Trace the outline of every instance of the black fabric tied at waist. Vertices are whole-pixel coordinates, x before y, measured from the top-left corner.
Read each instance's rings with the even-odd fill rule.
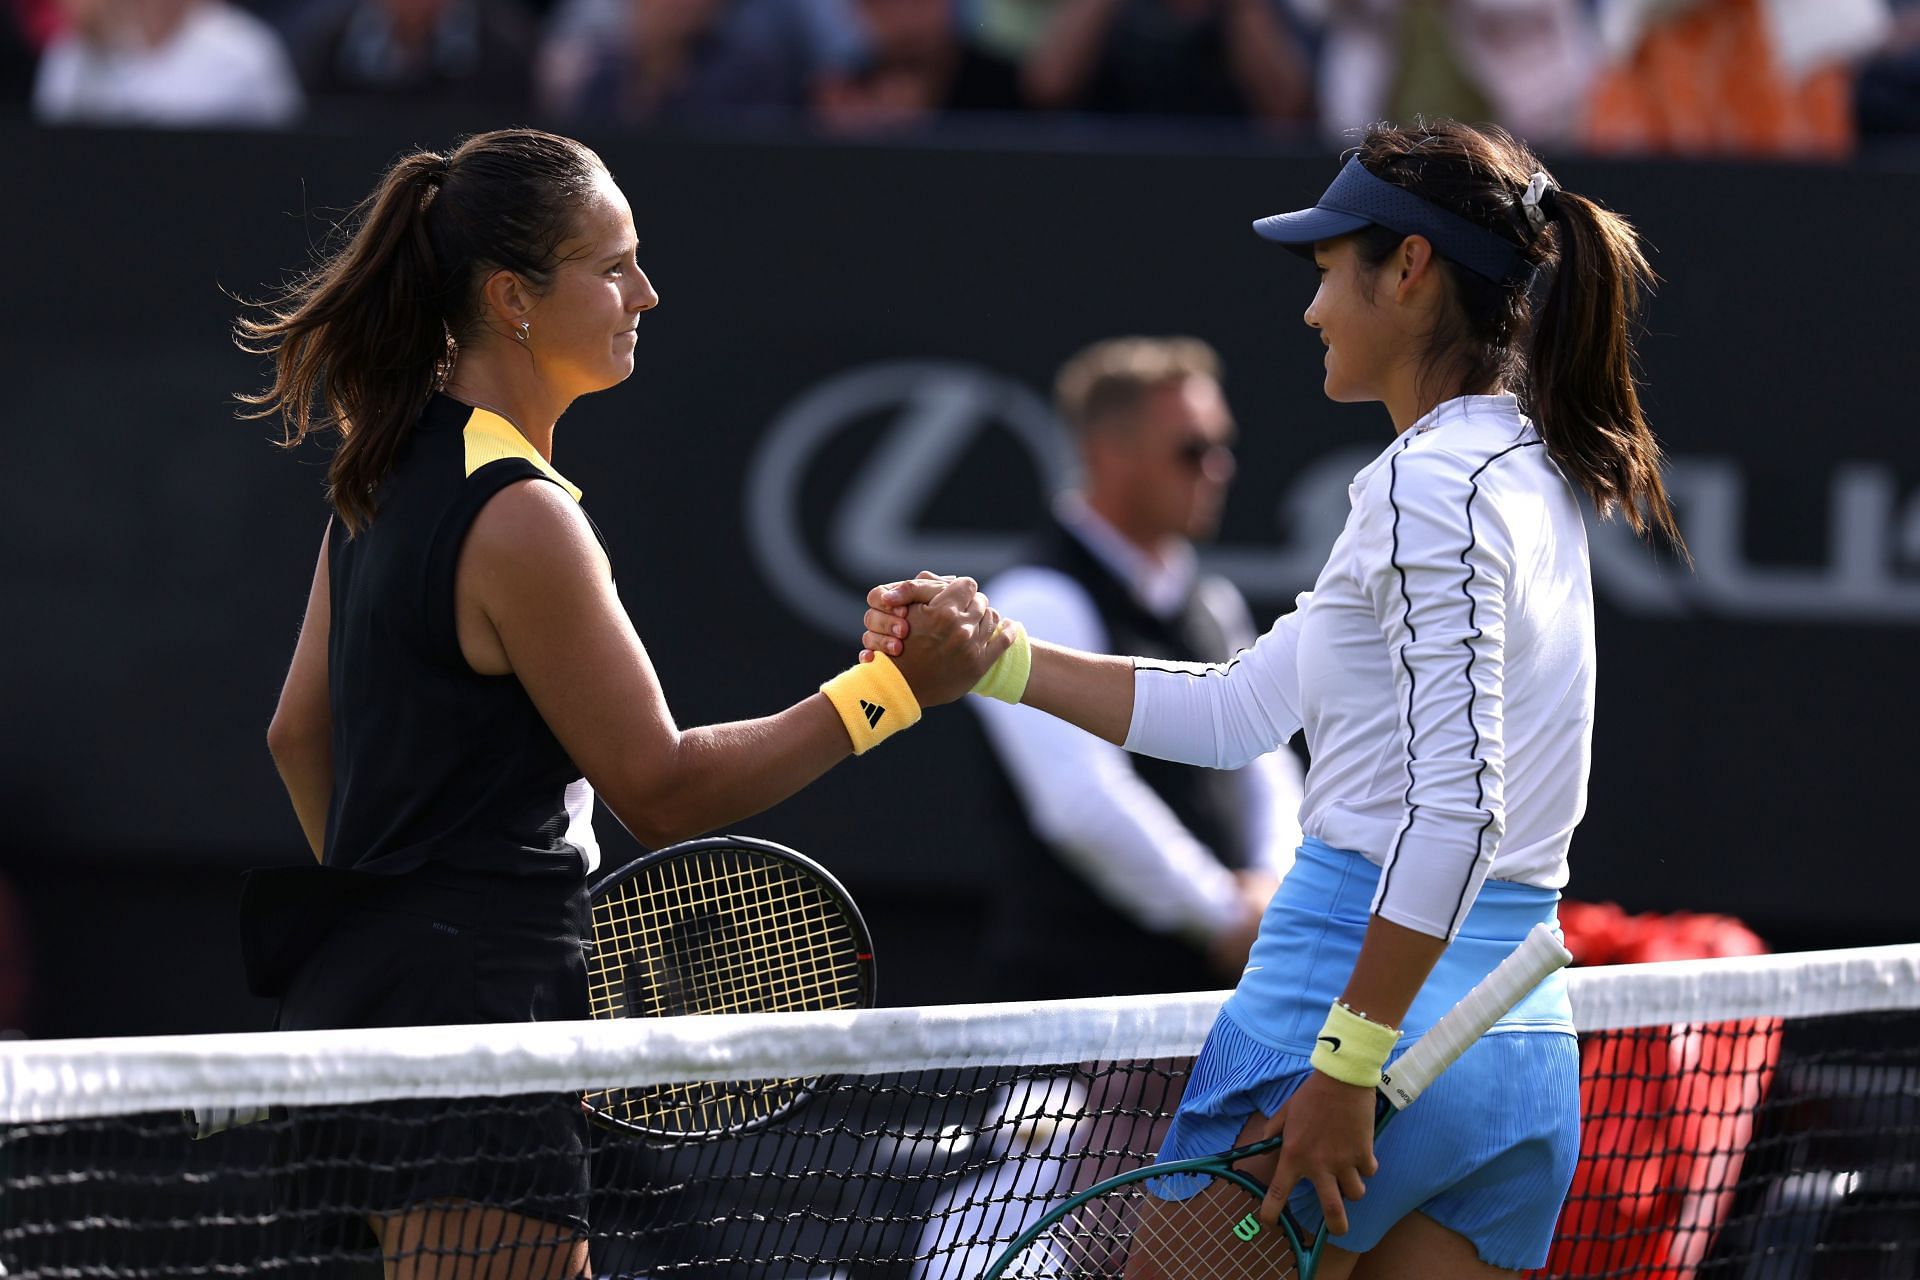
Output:
[[[586,931],[587,896],[585,879],[550,876],[524,877],[482,876],[429,867],[398,874],[383,874],[312,864],[251,869],[244,875],[240,903],[242,953],[250,992],[259,997],[282,997],[307,958],[345,918],[360,911],[426,915],[453,928],[515,933],[527,937],[580,939]]]

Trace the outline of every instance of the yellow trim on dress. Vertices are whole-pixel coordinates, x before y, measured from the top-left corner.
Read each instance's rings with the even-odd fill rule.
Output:
[[[470,477],[487,464],[507,458],[521,458],[531,463],[543,474],[566,490],[576,502],[581,500],[583,492],[558,472],[507,419],[491,411],[475,408],[463,430],[466,475]]]

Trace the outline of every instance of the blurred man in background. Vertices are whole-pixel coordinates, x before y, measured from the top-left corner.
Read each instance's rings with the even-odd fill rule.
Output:
[[[1240,771],[1215,771],[1139,757],[1028,707],[971,698],[1007,783],[998,801],[1011,840],[985,942],[987,991],[996,999],[1037,999],[1214,989],[1237,979],[1266,902],[1299,842],[1300,766],[1288,751],[1273,752]],[[1245,601],[1227,580],[1200,574],[1193,542],[1214,536],[1233,467],[1234,423],[1220,386],[1220,363],[1211,348],[1194,338],[1123,338],[1095,344],[1066,363],[1057,380],[1057,404],[1079,447],[1084,487],[1060,496],[1028,559],[987,584],[996,609],[1022,620],[1034,637],[1086,650],[1186,661],[1221,661],[1256,638]]]

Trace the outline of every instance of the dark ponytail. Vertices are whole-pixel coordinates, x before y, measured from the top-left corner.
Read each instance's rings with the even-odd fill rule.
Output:
[[[1585,490],[1603,515],[1618,507],[1638,535],[1657,530],[1675,547],[1684,548],[1661,478],[1661,450],[1645,419],[1636,388],[1632,334],[1643,292],[1655,281],[1634,229],[1626,220],[1580,195],[1556,190],[1547,197],[1558,252],[1549,289],[1534,320],[1524,399],[1558,465]]]
[[[273,357],[274,381],[262,393],[240,395],[246,417],[282,416],[288,448],[326,429],[340,433],[328,472],[329,498],[350,534],[362,530],[374,517],[378,490],[421,410],[444,378],[461,343],[480,319],[478,285],[494,269],[512,270],[536,290],[547,287],[577,209],[605,168],[591,150],[567,138],[522,129],[477,135],[448,155],[420,151],[398,160],[353,213],[345,243],[260,309],[265,317],[239,319],[235,334],[243,350]]]
[[[1498,234],[1517,246],[1526,271],[1518,280],[1493,281],[1441,259],[1459,307],[1430,337],[1422,362],[1422,388],[1434,402],[1492,383],[1514,392],[1537,427],[1553,460],[1605,517],[1619,510],[1637,534],[1659,533],[1684,556],[1685,550],[1661,476],[1662,453],[1639,404],[1633,344],[1641,297],[1656,282],[1634,229],[1625,219],[1545,179],[1546,191],[1530,204],[1526,192],[1545,168],[1529,149],[1500,128],[1433,120],[1407,129],[1378,124],[1368,131],[1358,154],[1369,172]],[[1374,226],[1359,234],[1361,260],[1375,267],[1390,257],[1404,237]]]

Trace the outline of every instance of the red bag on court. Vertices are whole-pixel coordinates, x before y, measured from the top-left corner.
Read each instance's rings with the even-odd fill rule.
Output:
[[[1781,1028],[1778,1019],[1755,1019],[1729,1023],[1685,1024],[1594,1033],[1581,1037],[1581,1159],[1544,1274],[1569,1280],[1625,1275],[1654,1280],[1692,1280],[1731,1204],[1757,1110],[1771,1081],[1780,1052]],[[1737,920],[1719,915],[1687,913],[1629,915],[1613,904],[1562,903],[1559,915],[1576,964],[1599,965],[1764,954],[1766,944]]]

